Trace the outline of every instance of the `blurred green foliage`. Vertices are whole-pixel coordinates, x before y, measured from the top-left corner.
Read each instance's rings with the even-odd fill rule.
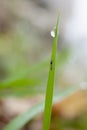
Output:
[[[26,63],[28,62],[26,58],[26,53],[31,50],[29,50],[29,42],[30,42],[28,37],[24,33],[22,34],[16,32],[14,35],[14,33],[9,35],[9,34],[5,36],[1,36],[0,41],[0,46],[3,51],[0,52],[2,57],[4,61],[5,68],[3,69],[7,69],[8,74],[7,74],[6,78],[2,78],[4,79],[0,81],[0,95],[1,97],[8,96],[25,96],[33,94],[42,93],[40,92],[45,92],[45,87],[42,86],[46,86],[47,75],[48,71],[49,63],[49,58],[46,58],[36,62],[29,64],[31,63]],[[69,57],[69,51],[64,49],[58,54],[57,65],[59,72],[61,68],[65,64]],[[31,58],[32,60],[32,56],[31,54]],[[32,54],[34,53],[33,51]]]

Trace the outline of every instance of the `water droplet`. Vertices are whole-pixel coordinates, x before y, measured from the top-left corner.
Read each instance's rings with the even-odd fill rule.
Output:
[[[80,88],[84,90],[87,89],[87,82],[84,82],[80,83]]]
[[[55,35],[55,27],[51,32],[51,35],[54,39]]]

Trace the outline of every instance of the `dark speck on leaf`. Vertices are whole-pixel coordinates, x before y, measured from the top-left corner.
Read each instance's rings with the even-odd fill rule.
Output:
[[[52,65],[53,63],[51,59],[50,66],[51,71],[52,69]]]

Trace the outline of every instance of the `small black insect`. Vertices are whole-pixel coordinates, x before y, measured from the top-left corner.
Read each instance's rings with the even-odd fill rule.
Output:
[[[50,66],[51,71],[52,69],[53,63],[51,59]]]

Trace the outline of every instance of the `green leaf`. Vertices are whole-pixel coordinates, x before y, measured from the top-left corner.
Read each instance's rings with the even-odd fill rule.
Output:
[[[55,36],[53,41],[52,54],[50,63],[50,67],[49,71],[48,80],[46,92],[45,105],[44,115],[43,126],[43,130],[49,130],[51,117],[52,105],[53,92],[54,84],[54,80],[55,70],[56,56],[57,44],[58,38],[58,36],[59,32],[58,34],[59,28],[59,18],[58,18],[55,31],[54,34],[55,32]]]

